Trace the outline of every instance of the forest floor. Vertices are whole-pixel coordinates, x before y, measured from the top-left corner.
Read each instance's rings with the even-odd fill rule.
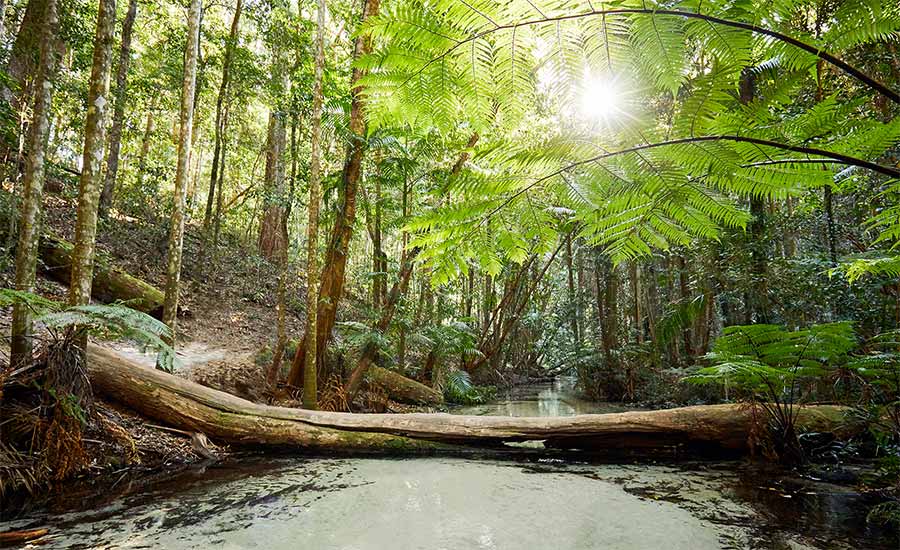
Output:
[[[181,301],[184,315],[179,318],[176,374],[209,386],[231,392],[253,400],[263,400],[263,366],[254,360],[261,350],[275,343],[277,323],[276,304],[277,268],[250,251],[248,247],[225,236],[217,268],[211,261],[200,263],[200,223],[195,219],[186,226]],[[144,478],[206,460],[207,449],[193,447],[190,434],[177,433],[161,428],[118,405],[99,398],[95,401],[98,422],[85,435],[85,449],[91,458],[90,471],[72,486],[97,483],[108,486],[133,483],[135,477]],[[128,273],[162,289],[165,281],[168,219],[146,220],[113,216],[98,226],[97,254]],[[44,231],[70,241],[74,240],[75,202],[57,195],[47,195],[44,207]],[[287,335],[297,338],[303,326],[303,288],[298,266],[292,266],[297,275],[288,285]],[[36,293],[50,299],[65,302],[68,290],[66,286],[38,274]],[[126,343],[109,343],[110,347],[145,363],[152,368],[155,358]],[[5,256],[0,259],[0,287],[14,288],[14,261]],[[10,310],[0,310],[0,332],[9,334],[11,319]],[[218,456],[227,456],[227,449],[212,448]]]
[[[186,226],[180,300],[182,314],[179,318],[177,346],[178,374],[202,383],[213,381],[215,377],[230,378],[236,371],[250,377],[261,368],[253,360],[260,350],[274,345],[276,338],[277,314],[276,310],[278,273],[276,267],[258,256],[246,245],[224,236],[219,251],[219,261],[201,260],[201,220],[189,220]],[[168,236],[166,219],[144,220],[120,216],[102,220],[98,228],[97,254],[112,264],[160,289],[164,288]],[[56,195],[48,195],[44,207],[44,230],[70,242],[74,240],[75,202]],[[297,265],[291,265],[296,277],[291,278],[287,286],[288,310],[286,324],[287,336],[297,338],[304,326],[302,274]],[[67,287],[51,279],[38,276],[37,294],[59,301],[66,301]],[[14,266],[11,259],[7,259],[0,274],[0,285],[13,288]],[[138,349],[122,344],[113,347],[136,358],[144,355]],[[10,322],[9,311],[0,315],[0,330],[7,334]],[[254,391],[242,396],[254,399],[260,398]],[[153,358],[142,356],[144,361],[153,362]]]
[[[186,226],[180,301],[182,312],[178,324],[176,375],[258,402],[270,400],[264,389],[264,371],[276,339],[278,268],[256,254],[254,245],[224,234],[219,250],[219,261],[201,260],[201,220],[189,220]],[[107,487],[130,483],[207,460],[210,451],[222,458],[229,455],[229,449],[192,445],[191,434],[177,433],[159,426],[99,396],[96,401],[97,422],[85,433],[91,468],[71,484],[77,495],[81,487]],[[97,257],[159,288],[164,289],[168,235],[168,219],[139,219],[114,215],[99,223],[97,239]],[[44,206],[44,231],[70,242],[74,241],[75,201],[59,195],[47,194]],[[289,266],[296,275],[288,280],[286,327],[288,338],[300,337],[305,322],[302,266]],[[65,303],[69,288],[39,273],[35,293]],[[111,342],[105,344],[153,369],[155,357],[126,342]],[[4,255],[0,260],[0,287],[14,288],[14,260]],[[12,311],[0,309],[0,332],[9,334]],[[361,316],[359,302],[351,295],[344,310],[349,317]],[[283,393],[276,403],[287,406],[300,406],[298,401]],[[388,410],[408,412],[416,407],[391,403],[382,407]]]

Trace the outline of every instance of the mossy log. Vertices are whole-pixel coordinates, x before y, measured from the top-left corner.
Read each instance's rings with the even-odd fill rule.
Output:
[[[435,407],[445,404],[442,394],[436,390],[400,374],[380,367],[371,367],[367,374],[369,384],[380,388],[387,393],[391,399],[404,403],[431,406]]]
[[[128,306],[161,319],[164,296],[163,292],[155,287],[112,266],[100,258],[95,258],[95,262],[92,289],[92,299],[107,303],[118,301],[127,302]],[[71,261],[73,245],[56,237],[44,235],[40,243],[39,252],[45,273],[54,279],[66,285],[70,283]]]
[[[696,452],[747,452],[753,413],[740,405],[711,405],[662,410],[562,417],[504,417],[417,413],[413,414],[358,414],[316,411],[261,405],[146,367],[107,349],[90,345],[88,369],[95,391],[121,402],[146,416],[185,430],[203,432],[215,440],[244,445],[277,445],[312,451],[407,453],[461,452],[467,450],[493,448],[513,452],[545,452],[549,449],[585,450],[595,452],[646,454]],[[842,408],[834,406],[805,407],[798,416],[801,430],[847,435]],[[512,447],[505,444],[525,441],[544,441],[543,449]]]

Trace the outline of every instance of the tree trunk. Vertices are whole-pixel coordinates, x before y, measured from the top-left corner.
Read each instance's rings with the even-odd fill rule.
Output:
[[[17,251],[15,281],[16,289],[23,292],[33,292],[35,283],[38,249],[40,234],[42,198],[45,173],[45,153],[50,117],[54,78],[57,62],[53,46],[58,23],[57,0],[48,0],[44,13],[41,42],[40,63],[36,78],[36,86],[39,91],[35,96],[32,125],[29,129],[28,142],[29,154],[26,159]],[[30,365],[32,354],[32,326],[31,309],[19,303],[13,310],[10,363],[14,367]]]
[[[352,97],[349,128],[351,136],[342,176],[342,195],[341,208],[335,221],[320,279],[316,331],[310,333],[310,323],[293,360],[289,381],[293,385],[299,384],[312,337],[316,339],[315,350],[317,354],[316,364],[324,365],[324,352],[336,322],[336,310],[343,294],[346,264],[349,254],[349,246],[356,217],[356,203],[361,166],[366,140],[364,87],[358,83],[368,71],[354,66],[351,78]],[[360,34],[355,41],[353,60],[357,60],[371,52],[371,37],[367,34]],[[380,0],[365,0],[363,4],[363,14],[360,25],[364,25],[368,19],[378,14]]]
[[[678,275],[680,298],[681,303],[686,307],[690,302],[692,297],[689,285],[689,275],[684,256],[680,255],[677,258]],[[693,341],[693,337],[690,324],[686,324],[683,329],[682,334],[685,357],[688,364],[692,364],[695,354]]]
[[[211,249],[212,251],[211,257],[215,263],[218,259],[218,246],[220,235],[222,219],[226,209],[223,205],[223,193],[226,163],[226,155],[228,142],[227,133],[231,105],[225,107],[225,112],[222,123],[222,133],[220,155],[220,165],[218,173],[218,181],[216,185],[216,201],[213,225],[213,236]]]
[[[606,369],[613,370],[617,362],[615,356],[611,353],[618,348],[618,284],[617,267],[606,260],[605,265],[606,270],[604,296],[603,351],[604,349],[604,355],[608,360]]]
[[[641,345],[644,340],[642,310],[641,305],[642,299],[642,295],[640,279],[640,268],[636,261],[630,261],[629,272],[631,281],[633,316],[633,323],[635,328],[636,342]]]
[[[129,307],[149,314],[161,319],[165,295],[159,289],[108,264],[103,259],[96,259],[93,268],[93,279],[91,287],[91,298],[108,303],[118,301],[126,302]],[[73,246],[68,242],[46,235],[40,240],[39,255],[45,271],[52,278],[64,284],[70,284]]]
[[[566,254],[565,255],[565,261],[567,273],[567,284],[570,314],[570,321],[573,338],[573,342],[577,348],[581,346],[581,338],[578,317],[579,313],[577,304],[576,291],[574,279],[572,242],[572,232],[569,232],[565,239]]]
[[[372,232],[373,248],[373,258],[372,301],[373,307],[376,311],[384,304],[386,291],[386,280],[387,260],[382,247],[382,202],[381,177],[379,173],[375,178],[373,228]]]
[[[390,370],[378,367],[372,367],[369,371],[370,384],[376,386],[385,391],[390,399],[404,403],[436,407],[445,404],[441,393],[430,387]]]
[[[222,77],[216,101],[216,114],[214,130],[214,145],[209,188],[204,218],[204,236],[207,233],[212,216],[214,199],[219,181],[219,171],[224,168],[224,148],[223,139],[226,128],[225,119],[225,105],[228,92],[231,65],[238,38],[240,18],[242,10],[242,0],[237,0],[231,24],[229,37],[226,41],[222,72]]]
[[[831,185],[824,186],[824,206],[826,217],[826,224],[829,258],[832,266],[836,266],[838,261],[836,238],[836,229],[834,217],[833,202],[833,193]]]
[[[267,386],[273,389],[277,382],[287,340],[286,313],[287,307],[286,301],[288,270],[289,265],[288,250],[289,237],[288,224],[291,214],[292,202],[289,202],[283,221],[282,230],[282,237],[286,245],[283,249],[279,261],[279,271],[277,295],[277,332],[273,355],[273,361],[267,376]],[[291,120],[290,149],[291,153],[291,167],[289,196],[294,197],[297,168],[297,115],[292,115]]]
[[[141,192],[146,169],[146,161],[151,146],[153,133],[155,128],[154,122],[154,110],[156,106],[158,96],[154,96],[146,117],[145,128],[142,139],[138,161],[137,176],[137,189]]]
[[[766,225],[765,205],[762,198],[754,196],[750,197],[750,211],[752,219],[749,225],[749,229],[751,260],[751,271],[750,276],[751,282],[748,309],[749,321],[755,323],[767,323],[769,319],[768,310],[767,272],[768,254],[768,245],[765,233]],[[741,73],[740,84],[740,102],[745,105],[752,103],[756,94],[756,84],[754,72],[746,69]]]
[[[284,172],[283,153],[285,148],[286,132],[282,114],[275,111],[274,106],[269,115],[269,126],[266,159],[265,186],[263,195],[264,205],[263,216],[260,225],[258,244],[260,255],[271,261],[277,260],[287,243],[282,242],[282,228],[286,209],[285,205]]]
[[[107,158],[107,169],[100,201],[99,209],[101,217],[106,217],[112,202],[119,164],[119,159],[126,101],[127,78],[131,60],[131,46],[133,26],[137,13],[137,0],[130,0],[128,10],[123,21],[120,49],[116,79],[115,99],[112,123],[110,131]]]
[[[88,108],[84,134],[83,165],[80,181],[69,296],[69,304],[74,305],[87,304],[90,300],[92,283],[99,195],[101,191],[101,166],[106,136],[105,120],[109,97],[108,92],[112,45],[116,13],[115,0],[100,0],[97,21],[88,102]]]
[[[125,404],[148,417],[185,430],[198,431],[228,443],[252,446],[294,447],[303,451],[341,451],[390,453],[455,452],[493,448],[512,453],[545,453],[552,449],[576,449],[600,452],[665,453],[670,456],[690,456],[686,451],[713,453],[717,457],[722,451],[747,452],[755,416],[748,406],[731,404],[688,407],[664,410],[561,417],[517,417],[469,416],[428,413],[406,414],[359,414],[315,411],[256,404],[163,372],[143,367],[109,350],[92,345],[89,349],[89,374],[96,391]],[[801,408],[798,425],[805,431],[846,436],[855,431],[844,420],[842,407],[822,405]],[[543,449],[512,447],[504,444],[523,441],[544,441]]]
[[[199,37],[201,4],[200,0],[191,0],[187,25],[187,37],[182,88],[180,116],[180,124],[177,165],[168,249],[168,258],[163,321],[172,331],[173,345],[177,332],[177,320],[183,245],[185,205],[189,163],[191,150],[197,66],[199,51]]]
[[[311,127],[311,147],[307,245],[307,289],[306,302],[307,324],[306,331],[308,351],[303,359],[302,377],[303,385],[302,401],[306,409],[318,409],[317,396],[317,379],[320,362],[317,337],[319,325],[319,301],[318,242],[319,208],[321,200],[321,182],[322,178],[321,159],[321,134],[323,103],[323,80],[325,60],[324,53],[325,18],[326,8],[325,0],[318,0],[313,105]],[[297,363],[302,343],[299,347],[292,367],[290,383],[296,385],[298,372]]]

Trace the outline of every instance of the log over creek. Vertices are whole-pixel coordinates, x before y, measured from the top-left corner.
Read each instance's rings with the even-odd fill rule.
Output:
[[[689,451],[743,453],[749,450],[749,436],[753,422],[753,412],[744,406],[727,404],[685,407],[676,409],[552,417],[461,416],[440,413],[388,414],[361,414],[315,411],[257,404],[144,366],[111,350],[91,344],[88,354],[89,375],[96,391],[123,403],[146,416],[180,429],[204,433],[215,440],[242,445],[269,445],[321,452],[331,451],[399,454],[458,453],[475,449],[501,449],[512,452],[521,448],[510,444],[540,440],[544,449],[652,453],[683,449]],[[849,432],[841,407],[822,405],[805,407],[799,413],[798,426],[800,430],[845,435]],[[535,452],[535,446],[520,449]]]

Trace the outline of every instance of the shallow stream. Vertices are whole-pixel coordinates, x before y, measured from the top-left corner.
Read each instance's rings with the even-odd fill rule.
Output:
[[[539,458],[518,461],[453,458],[417,458],[413,459],[265,457],[193,469],[132,491],[110,491],[0,524],[0,530],[50,527],[51,533],[39,548],[193,548],[426,549],[597,549],[834,548],[897,548],[897,541],[885,533],[866,529],[867,498],[846,488],[763,470],[744,462],[602,464]],[[622,410],[617,406],[582,402],[564,382],[522,389],[493,405],[457,410],[465,414],[561,415]]]

